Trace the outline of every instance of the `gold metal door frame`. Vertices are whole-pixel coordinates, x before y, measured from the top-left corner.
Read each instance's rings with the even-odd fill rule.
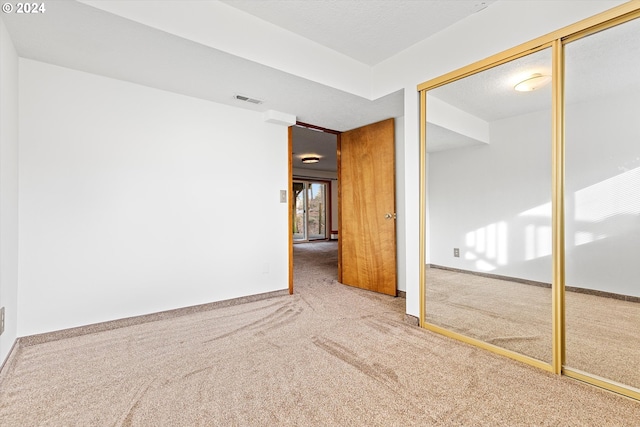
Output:
[[[640,0],[634,0],[551,33],[418,85],[420,100],[420,130],[419,261],[420,326],[424,328],[559,375],[564,375],[635,399],[640,400],[640,390],[633,387],[564,366],[566,357],[565,324],[565,222],[564,214],[565,198],[565,155],[564,56],[564,46],[570,42],[640,17]],[[426,137],[427,91],[549,47],[552,48],[552,236],[552,361],[549,363],[466,336],[426,322],[426,211],[427,198],[426,157]]]

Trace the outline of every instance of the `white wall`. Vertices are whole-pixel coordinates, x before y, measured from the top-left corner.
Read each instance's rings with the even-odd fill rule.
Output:
[[[398,213],[402,213],[403,227],[398,220],[399,267],[399,279],[406,284],[407,298],[407,313],[417,315],[419,311],[418,291],[419,287],[418,278],[419,265],[418,252],[418,202],[419,194],[418,177],[419,167],[418,138],[419,134],[417,84],[442,74],[554,30],[615,6],[624,1],[530,1],[522,2],[498,1],[491,6],[429,39],[417,44],[373,68],[373,80],[372,87],[373,99],[404,88],[405,100],[404,141],[397,140],[398,154],[402,161],[397,159],[397,183],[404,182],[402,189],[398,191]],[[189,108],[200,111],[208,109],[224,110],[223,115],[243,115],[247,114],[182,97],[129,85],[118,83],[118,87],[135,88],[136,96],[123,95],[128,99],[133,99],[133,103],[140,101],[143,106],[151,110],[155,108],[162,110],[161,116],[180,116],[180,120],[195,121],[209,132],[210,124],[200,117],[200,120],[183,117],[181,113],[184,109],[173,105],[189,104]],[[48,324],[44,329],[50,330],[69,325],[86,323],[94,317],[104,321],[103,317],[121,317],[120,312],[141,311],[150,312],[169,307],[191,304],[183,299],[209,300],[209,292],[204,291],[201,287],[190,282],[198,292],[186,292],[177,297],[175,304],[166,303],[175,296],[174,288],[164,297],[154,297],[147,301],[148,293],[142,292],[144,301],[140,306],[140,310],[133,310],[137,306],[135,302],[125,302],[122,309],[113,307],[103,310],[108,316],[83,314],[75,322],[76,316],[72,313],[62,313],[62,319],[59,324]],[[121,140],[127,129],[143,133],[148,130],[148,124],[158,125],[143,108],[130,112],[131,120],[124,114],[117,114],[121,107],[133,108],[130,103],[110,101],[109,106],[118,105],[117,109],[110,108],[105,114],[107,121],[113,117],[115,125],[124,125],[120,130],[95,118],[91,126],[80,123],[81,130],[91,127],[88,131],[97,138]],[[45,111],[46,124],[45,129],[51,128],[66,137],[56,137],[64,146],[74,146],[71,155],[81,153],[84,148],[67,137],[78,125],[69,111],[65,116],[66,129],[59,129],[65,125],[56,123],[52,117],[62,115],[67,106],[61,99],[63,88],[58,88],[55,99],[49,100],[58,107],[62,104],[62,111]],[[28,277],[20,294],[28,298],[23,300],[23,306],[31,306],[30,310],[36,312],[35,320],[36,326],[25,324],[25,334],[33,330],[40,330],[45,318],[49,321],[61,313],[57,308],[51,307],[39,313],[38,301],[45,299],[39,295],[34,283],[40,281],[40,277]],[[92,111],[101,108],[101,98],[92,97],[88,100],[75,100],[74,110],[82,117],[86,114],[85,110]],[[37,257],[37,249],[33,246],[24,248],[21,254],[30,255],[20,263],[22,271],[31,271],[31,264]],[[32,105],[21,105],[22,109],[29,113],[29,117],[21,117],[22,129],[27,121],[34,123],[39,122],[31,110]],[[70,291],[56,296],[55,301],[67,298],[71,295],[75,297],[80,293],[72,291],[82,285],[76,283],[68,285]],[[33,229],[38,221],[33,220],[25,229],[30,231],[30,235],[21,240],[21,243],[33,243],[35,233]],[[111,94],[102,86],[110,80],[94,78],[101,84],[91,83],[87,86],[94,89],[101,88],[96,92]],[[42,182],[34,184],[29,181],[22,190],[34,191],[46,189],[46,185]],[[153,200],[141,212],[148,214],[152,203],[159,203],[160,197],[157,193],[148,195]],[[163,159],[145,159],[138,153],[133,157],[140,159],[142,163],[163,163]],[[33,169],[37,163],[35,158],[24,160],[34,167],[24,177],[32,178],[35,173]],[[106,300],[110,304],[122,297],[121,288],[112,298],[110,294]],[[115,260],[117,265],[122,265],[123,261],[118,259],[119,254],[110,254],[106,260]],[[269,169],[268,175],[277,170],[286,170],[286,166],[275,165]],[[48,223],[56,223],[57,215],[47,213]],[[70,158],[56,159],[58,164],[72,163]],[[72,186],[81,186],[71,181],[65,193],[73,193]],[[162,127],[180,126],[170,121],[163,121]],[[90,229],[96,231],[99,218],[94,218]],[[63,281],[65,275],[61,273],[53,276],[57,282]],[[144,145],[143,141],[135,140],[132,146],[135,152],[136,147]],[[78,277],[91,270],[91,266],[84,266]],[[162,133],[159,137],[162,141],[170,139],[169,134]],[[121,144],[117,146],[118,152],[124,152],[128,147]],[[54,238],[52,230],[44,233],[47,239]],[[284,181],[274,186],[280,189],[287,188]],[[32,92],[30,96],[40,100],[43,96]],[[75,83],[66,78],[64,82],[73,88]],[[37,137],[32,135],[27,145],[32,145]],[[46,276],[46,272],[31,272],[36,276]],[[74,90],[70,92],[77,98],[81,89]],[[21,318],[29,318],[30,314],[21,311]],[[153,169],[153,164],[145,164],[144,170]],[[45,167],[45,171],[53,166],[41,160]],[[86,102],[92,108],[88,109],[79,107]],[[161,98],[159,103],[151,102],[150,98]],[[57,170],[56,181],[60,181],[61,171]],[[273,265],[271,265],[269,276],[275,275]],[[54,261],[49,260],[45,262],[49,267],[54,265]],[[26,212],[23,216],[35,216],[34,212]],[[134,249],[126,248],[125,254],[132,253]],[[280,265],[280,257],[275,257],[275,264]],[[110,183],[109,188],[118,187],[117,183]],[[528,13],[515,13],[525,8]],[[56,201],[55,206],[63,205],[62,201]],[[368,72],[366,78],[361,81],[369,83]],[[3,101],[7,100],[3,86]],[[252,145],[251,138],[247,138],[246,143]],[[237,250],[237,245],[232,244],[232,251]],[[90,182],[89,187],[94,188],[96,183]],[[201,225],[206,221],[199,219],[198,224]],[[115,237],[108,236],[111,241],[116,241]],[[177,104],[173,103],[174,98],[180,100]],[[34,302],[30,300],[32,293],[35,297]],[[218,298],[218,288],[213,298]],[[134,273],[143,267],[135,267]],[[24,193],[32,198],[35,194]],[[79,172],[71,167],[70,172]],[[0,292],[0,296],[5,301],[5,296]],[[183,176],[181,182],[189,180]],[[111,277],[114,273],[108,273],[107,278]],[[144,96],[138,95],[140,91],[144,92]],[[7,132],[3,122],[3,132]],[[250,133],[253,129],[248,129],[245,133]],[[261,244],[257,247],[262,248],[266,244]],[[3,43],[3,52],[7,51]],[[126,157],[120,163],[128,161]],[[218,219],[218,213],[212,217]],[[27,205],[33,201],[26,200]],[[27,151],[33,149],[26,146]],[[255,178],[252,174],[247,178]],[[31,206],[32,210],[39,206]],[[405,259],[401,259],[403,251]],[[35,126],[29,129],[35,131]],[[157,222],[163,222],[161,217]],[[262,271],[266,269],[263,263]],[[201,293],[207,295],[201,298]],[[105,160],[112,161],[106,156]],[[32,157],[38,153],[31,153]],[[40,181],[45,181],[41,176]],[[74,194],[66,194],[70,197]],[[164,216],[170,215],[165,212]],[[177,159],[172,160],[177,163]]]
[[[0,306],[5,307],[5,330],[0,339],[0,364],[5,360],[17,336],[17,310],[18,274],[18,59],[15,49],[3,23],[0,18],[0,177]]]
[[[279,203],[279,190],[287,188],[287,127],[262,122],[262,114],[234,108],[20,58],[20,274],[18,334],[21,336],[287,288],[287,203]]]
[[[547,110],[496,121],[490,124],[490,144],[430,153],[428,169],[429,215],[430,221],[428,250],[432,264],[551,283],[551,111]],[[453,248],[460,248],[460,257],[454,257]]]
[[[430,232],[429,249],[431,263],[473,271],[478,271],[551,283],[551,193],[550,110],[491,122],[491,145],[480,146],[433,153],[429,157]],[[612,96],[585,103],[567,105],[566,110],[566,285],[626,295],[639,296],[640,258],[640,146],[640,129],[636,117],[640,104],[638,93]],[[453,257],[453,247],[460,248],[460,258]]]
[[[637,91],[587,103],[569,104],[566,108],[566,249],[566,285],[594,289],[626,295],[640,296],[640,208],[640,124],[637,119],[640,108],[640,95]]]

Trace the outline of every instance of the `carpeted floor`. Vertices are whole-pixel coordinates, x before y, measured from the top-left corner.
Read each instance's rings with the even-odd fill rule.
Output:
[[[413,426],[444,425],[493,426],[631,426],[640,424],[640,403],[566,378],[562,378],[403,323],[404,300],[339,285],[335,280],[335,242],[295,245],[295,294],[228,307],[51,342],[22,347],[0,383],[0,426]]]
[[[550,363],[552,356],[551,289],[438,268],[429,268],[427,272],[427,321],[446,328]],[[567,337],[566,366],[586,372],[640,389],[640,303],[572,292],[566,292],[566,331]]]

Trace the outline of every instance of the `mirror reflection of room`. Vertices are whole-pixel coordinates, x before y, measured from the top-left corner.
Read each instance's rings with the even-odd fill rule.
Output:
[[[426,91],[426,231],[425,320],[428,324],[530,358],[536,365],[553,363],[552,284],[554,260],[559,272],[556,280],[565,338],[557,342],[564,374],[613,387],[640,392],[640,182],[640,64],[640,18],[563,40],[564,79],[562,95],[553,96],[551,83],[552,56],[550,47]],[[564,171],[553,180],[552,147],[554,103],[563,109],[558,146],[564,145],[564,159],[559,155]],[[556,216],[557,236],[564,236],[564,251],[553,251],[552,187],[560,194],[565,214]]]
[[[566,182],[565,205],[566,295],[566,366],[640,389],[640,121],[640,65],[640,18],[568,43],[565,48]]]
[[[551,256],[551,71],[551,51],[545,49],[431,90],[427,93],[427,119],[428,251],[429,267],[426,273],[426,321],[464,335],[550,363],[552,355],[551,294],[552,263]]]

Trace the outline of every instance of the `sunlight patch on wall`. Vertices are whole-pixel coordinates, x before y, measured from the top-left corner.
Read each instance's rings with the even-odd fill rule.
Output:
[[[603,239],[607,237],[607,235],[595,235],[594,233],[582,231],[577,231],[574,236],[574,246],[578,246],[594,242],[594,241]]]
[[[519,216],[547,218],[551,218],[552,212],[551,202],[543,204],[523,212],[519,214]]]
[[[490,271],[495,269],[497,265],[506,265],[508,261],[508,228],[505,221],[494,223],[467,233],[465,237],[465,243],[468,249],[464,256],[468,260],[476,260],[475,264],[478,269],[484,271]]]
[[[552,249],[552,229],[551,225],[547,225],[527,224],[524,229],[524,238],[525,260],[529,261],[534,259],[551,255]],[[522,212],[518,216],[522,217],[537,218],[541,218],[545,224],[550,224],[552,215],[552,206],[550,201]]]
[[[629,215],[631,216],[640,215],[640,168],[635,168],[580,190],[575,193],[575,220],[587,222],[600,222],[617,215]]]
[[[525,260],[529,261],[534,259],[551,255],[552,249],[552,226],[541,226],[530,224],[525,227]]]

